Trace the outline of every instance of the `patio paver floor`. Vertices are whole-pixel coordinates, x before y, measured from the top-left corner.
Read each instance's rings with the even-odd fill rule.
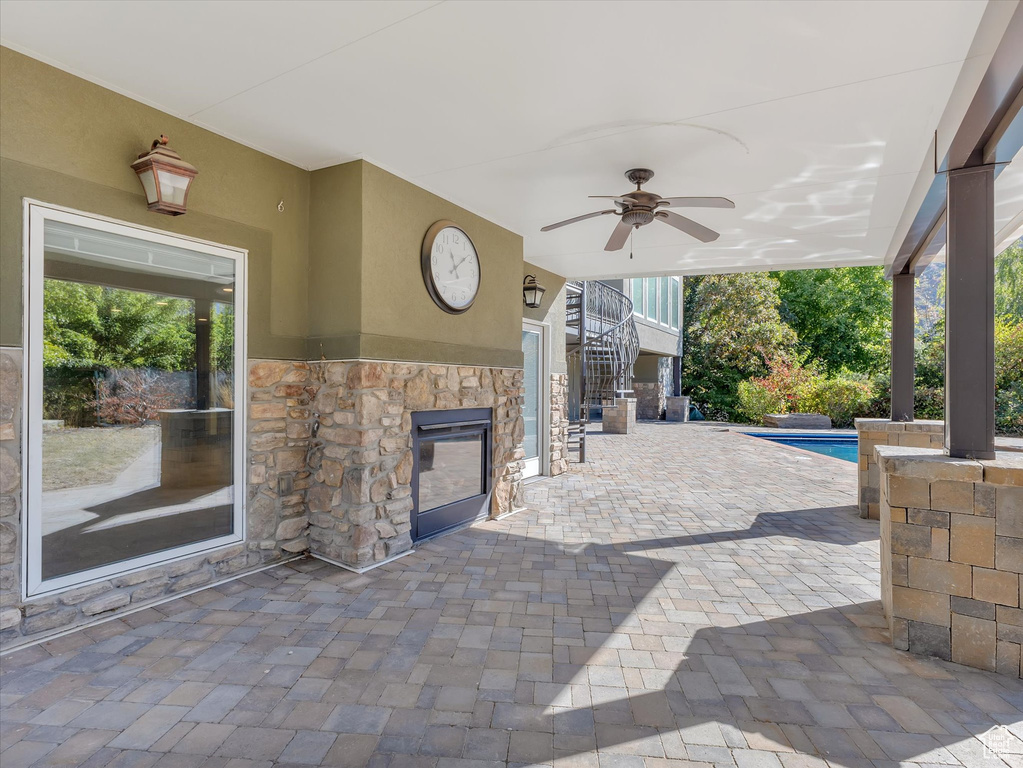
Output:
[[[202,766],[334,765],[411,766],[561,765],[790,768],[922,765],[1023,766],[1023,687],[1018,680],[895,651],[888,645],[878,592],[877,524],[855,514],[855,466],[701,425],[641,424],[632,436],[591,435],[588,464],[526,486],[530,510],[428,542],[409,556],[361,576],[306,558],[12,654],[1,661],[0,765],[9,768],[25,765]]]

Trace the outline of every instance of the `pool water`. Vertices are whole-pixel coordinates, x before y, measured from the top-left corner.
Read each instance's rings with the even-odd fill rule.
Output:
[[[852,435],[843,436],[825,435],[780,435],[760,433],[745,433],[751,436],[829,456],[854,463],[858,460],[857,436]]]

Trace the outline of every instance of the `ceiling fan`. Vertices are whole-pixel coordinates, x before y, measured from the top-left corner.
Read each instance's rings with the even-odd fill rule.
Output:
[[[541,228],[542,233],[591,218],[611,214],[619,215],[620,219],[605,247],[605,251],[618,251],[624,246],[632,230],[656,220],[662,221],[684,232],[705,243],[714,241],[719,237],[718,233],[688,218],[664,209],[671,207],[693,207],[734,209],[735,205],[731,200],[721,197],[664,197],[641,190],[642,185],[654,177],[654,172],[648,169],[631,169],[625,173],[626,178],[636,185],[636,190],[623,195],[613,196],[590,196],[591,198],[614,200],[616,208],[593,212],[568,219]]]

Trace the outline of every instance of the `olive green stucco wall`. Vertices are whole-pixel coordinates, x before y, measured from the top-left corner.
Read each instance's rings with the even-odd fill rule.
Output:
[[[304,356],[307,331],[309,173],[8,49],[0,48],[0,279],[0,345],[22,346],[22,198],[26,197],[249,250],[249,354],[254,357],[298,358]],[[177,218],[149,212],[137,178],[129,165],[161,132],[170,136],[172,146],[201,171],[189,195],[189,214]],[[286,211],[279,213],[276,206],[283,198]]]
[[[656,382],[660,380],[659,362],[663,357],[655,354],[642,354],[637,358],[634,368],[634,381],[639,382]]]
[[[362,256],[362,162],[356,162],[319,170],[311,173],[310,248],[310,273],[316,277],[309,283],[309,339],[306,357],[310,359],[351,359],[359,357]]]
[[[566,278],[538,267],[527,262],[523,262],[522,278],[530,274],[535,276],[539,284],[546,288],[540,307],[535,309],[523,307],[524,318],[547,324],[550,330],[551,358],[551,374],[567,373],[566,352],[565,304],[566,298]]]
[[[362,310],[361,357],[380,359],[413,359],[438,362],[521,366],[522,272],[523,238],[368,163],[363,163]],[[460,315],[451,315],[438,308],[425,289],[421,267],[421,250],[425,233],[432,224],[441,219],[453,221],[471,237],[480,256],[481,282],[479,293],[471,309]]]
[[[362,160],[310,173],[8,49],[0,47],[0,346],[22,346],[22,201],[24,197],[249,250],[248,351],[252,358],[327,359],[361,358],[510,366],[521,366],[522,238]],[[428,227],[438,219],[453,219],[472,237],[481,257],[482,285],[474,306],[462,316],[447,315],[432,302],[423,283],[419,260],[422,241]],[[130,163],[162,132],[170,136],[172,147],[199,169],[185,216],[171,217],[149,212]]]

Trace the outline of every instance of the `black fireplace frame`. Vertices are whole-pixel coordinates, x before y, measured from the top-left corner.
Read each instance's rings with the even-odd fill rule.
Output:
[[[422,541],[488,516],[492,488],[493,410],[489,408],[472,408],[414,412],[412,416],[412,451],[413,457],[412,490],[413,509],[411,513],[411,536],[414,541]],[[482,485],[483,491],[479,494],[428,510],[420,511],[419,502],[420,444],[425,439],[442,439],[446,436],[460,436],[482,434],[484,447],[481,458]]]

